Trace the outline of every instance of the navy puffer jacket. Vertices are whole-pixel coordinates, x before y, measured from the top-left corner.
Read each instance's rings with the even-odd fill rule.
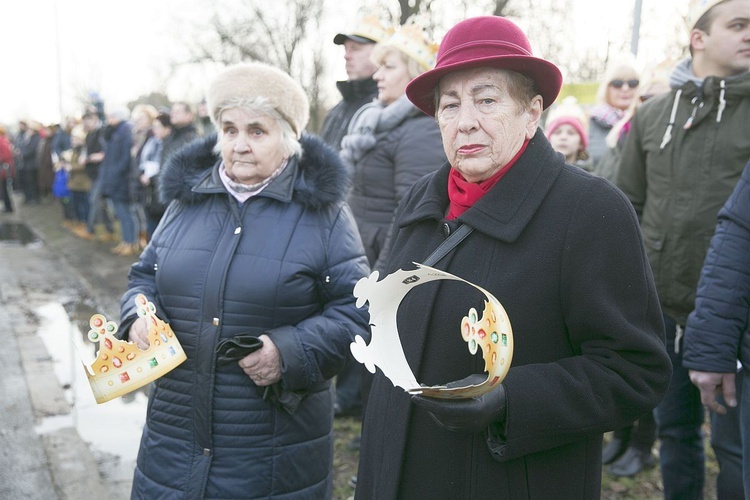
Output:
[[[303,136],[303,158],[291,158],[285,171],[261,192],[241,205],[227,193],[218,175],[218,158],[211,152],[216,140],[215,135],[187,146],[175,155],[162,172],[162,195],[173,199],[151,241],[129,274],[129,288],[122,300],[122,325],[126,327],[135,319],[133,296],[142,292],[157,305],[158,314],[171,324],[187,355],[187,361],[157,381],[151,395],[134,478],[132,498],[327,498],[331,496],[333,443],[332,432],[333,411],[330,380],[341,367],[355,334],[367,335],[367,311],[356,308],[352,291],[355,283],[369,271],[353,218],[345,202],[346,174],[336,154],[318,139]],[[218,367],[214,357],[217,342],[240,333],[267,334],[279,349],[282,363],[281,391],[301,399],[296,409],[277,408],[236,364]]]
[[[736,371],[736,362],[739,358],[746,370],[750,368],[750,162],[745,167],[740,180],[729,199],[719,213],[716,231],[712,239],[701,274],[696,296],[696,308],[689,316],[685,332],[683,364],[686,368],[713,373],[732,373]]]

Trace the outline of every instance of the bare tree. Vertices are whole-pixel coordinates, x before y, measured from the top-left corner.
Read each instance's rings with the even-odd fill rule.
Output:
[[[270,7],[265,0],[251,0],[239,3],[235,2],[217,6],[209,23],[209,29],[204,31],[204,35],[190,43],[190,62],[198,63],[209,62],[219,62],[229,64],[245,61],[263,62],[278,67],[292,75],[305,88],[311,103],[311,121],[308,128],[318,131],[322,96],[319,78],[324,73],[325,62],[321,54],[319,28],[325,0],[290,0],[276,3]]]

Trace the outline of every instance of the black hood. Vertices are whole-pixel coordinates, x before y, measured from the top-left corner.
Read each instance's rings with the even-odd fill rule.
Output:
[[[318,209],[344,201],[349,189],[349,178],[346,170],[337,153],[318,138],[311,135],[303,135],[300,141],[303,151],[301,158],[293,157],[289,162],[295,162],[298,177],[294,183],[293,200],[302,204],[311,209]],[[193,141],[174,153],[163,168],[160,175],[160,198],[167,203],[174,199],[187,204],[194,204],[212,195],[205,192],[196,192],[193,188],[201,182],[202,187],[213,178],[216,185],[221,184],[218,175],[218,167],[221,157],[213,151],[217,141],[216,133]]]

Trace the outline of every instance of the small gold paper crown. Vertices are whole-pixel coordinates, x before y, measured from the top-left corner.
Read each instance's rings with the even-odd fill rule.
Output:
[[[140,350],[135,343],[120,340],[115,337],[118,327],[114,321],[107,321],[103,314],[91,315],[88,336],[89,341],[99,344],[96,360],[89,367],[84,365],[89,382],[97,403],[105,402],[133,391],[164,375],[186,360],[186,356],[171,327],[156,316],[155,307],[143,294],[138,294],[134,299],[139,317],[145,317],[148,321],[148,339],[150,344],[148,350]]]
[[[350,34],[370,39],[378,43],[382,42],[393,33],[393,28],[385,28],[379,18],[374,15],[366,15],[359,20]]]
[[[383,42],[385,45],[394,47],[416,61],[422,66],[424,70],[429,70],[433,68],[435,64],[438,45],[429,41],[426,34],[422,28],[415,23],[402,25],[387,41]]]

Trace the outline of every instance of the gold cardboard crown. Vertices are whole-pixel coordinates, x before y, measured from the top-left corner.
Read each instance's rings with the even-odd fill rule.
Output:
[[[379,43],[383,41],[393,33],[393,29],[384,27],[382,23],[378,17],[374,15],[366,15],[359,19],[350,34],[352,35],[364,37]]]
[[[422,66],[424,70],[429,70],[433,68],[435,64],[438,45],[429,41],[426,34],[422,28],[415,23],[410,23],[402,26],[387,40],[383,44],[394,47],[416,61]]]
[[[135,343],[119,340],[114,336],[118,329],[117,323],[107,320],[103,314],[96,314],[91,317],[88,338],[91,342],[100,343],[96,359],[90,366],[84,365],[89,382],[97,403],[102,403],[131,392],[166,374],[187,359],[185,354],[171,327],[156,316],[154,304],[148,301],[144,295],[138,294],[134,300],[138,309],[138,316],[148,319],[148,339],[150,344],[147,350],[140,350]]]

